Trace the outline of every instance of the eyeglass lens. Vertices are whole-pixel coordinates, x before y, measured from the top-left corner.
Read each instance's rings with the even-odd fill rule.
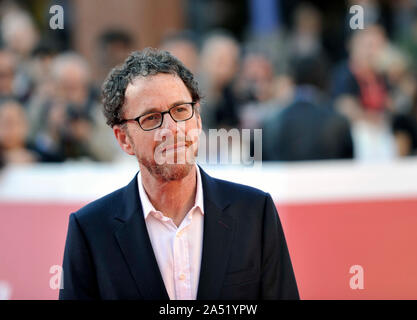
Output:
[[[192,117],[193,109],[191,104],[184,104],[175,106],[169,110],[169,112],[173,120],[177,122],[187,120]],[[163,118],[162,114],[159,111],[154,113],[150,113],[143,116],[139,119],[139,123],[141,127],[145,130],[149,130],[158,127],[162,124]]]

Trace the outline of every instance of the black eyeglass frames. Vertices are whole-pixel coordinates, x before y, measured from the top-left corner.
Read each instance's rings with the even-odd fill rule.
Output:
[[[180,122],[188,120],[192,118],[194,114],[194,107],[197,102],[189,102],[175,105],[166,111],[162,112],[150,112],[137,117],[132,119],[124,119],[120,122],[122,124],[128,121],[137,121],[142,130],[147,131],[153,130],[160,127],[163,122],[164,115],[168,113],[175,122]]]

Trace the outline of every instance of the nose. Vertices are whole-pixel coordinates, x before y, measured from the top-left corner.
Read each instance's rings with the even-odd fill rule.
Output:
[[[162,124],[157,130],[156,134],[156,138],[158,141],[162,141],[169,140],[176,136],[177,136],[178,132],[177,124],[172,118],[169,113],[167,113],[163,115]]]
[[[163,115],[162,123],[161,128],[171,130],[169,131],[175,132],[177,131],[177,127],[178,123],[174,121],[169,113],[167,113]]]

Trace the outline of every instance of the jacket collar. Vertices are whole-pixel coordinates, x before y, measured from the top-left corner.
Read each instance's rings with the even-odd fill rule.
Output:
[[[235,219],[227,213],[227,208],[230,203],[218,180],[212,178],[199,167],[200,171],[204,197],[204,224],[202,257],[197,295],[198,300],[218,299],[226,270],[235,228]],[[138,190],[137,175],[124,189],[123,201],[118,212],[114,218],[123,224],[116,230],[114,234],[131,272],[142,298],[149,300],[165,300],[169,299],[153,250],[147,230]]]
[[[142,205],[142,208],[145,220],[146,220],[148,216],[151,212],[155,212],[157,211],[152,204],[149,198],[144,189],[140,172],[136,175],[139,193],[139,197]],[[197,177],[196,182],[196,191],[193,208],[189,210],[191,211],[196,207],[200,207],[200,211],[204,216],[204,204],[203,197],[204,199],[200,169],[196,164],[196,173]]]

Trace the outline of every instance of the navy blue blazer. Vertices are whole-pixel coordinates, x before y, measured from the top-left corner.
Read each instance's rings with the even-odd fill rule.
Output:
[[[282,299],[299,299],[297,286],[283,230],[274,204],[270,195],[254,188],[213,178],[208,175],[200,167],[204,198],[204,225],[202,257],[197,296],[197,300]],[[145,223],[135,175],[135,177],[127,186],[89,204],[70,215],[63,262],[63,287],[59,294],[59,299],[131,299],[162,300],[169,299],[152,247]]]

